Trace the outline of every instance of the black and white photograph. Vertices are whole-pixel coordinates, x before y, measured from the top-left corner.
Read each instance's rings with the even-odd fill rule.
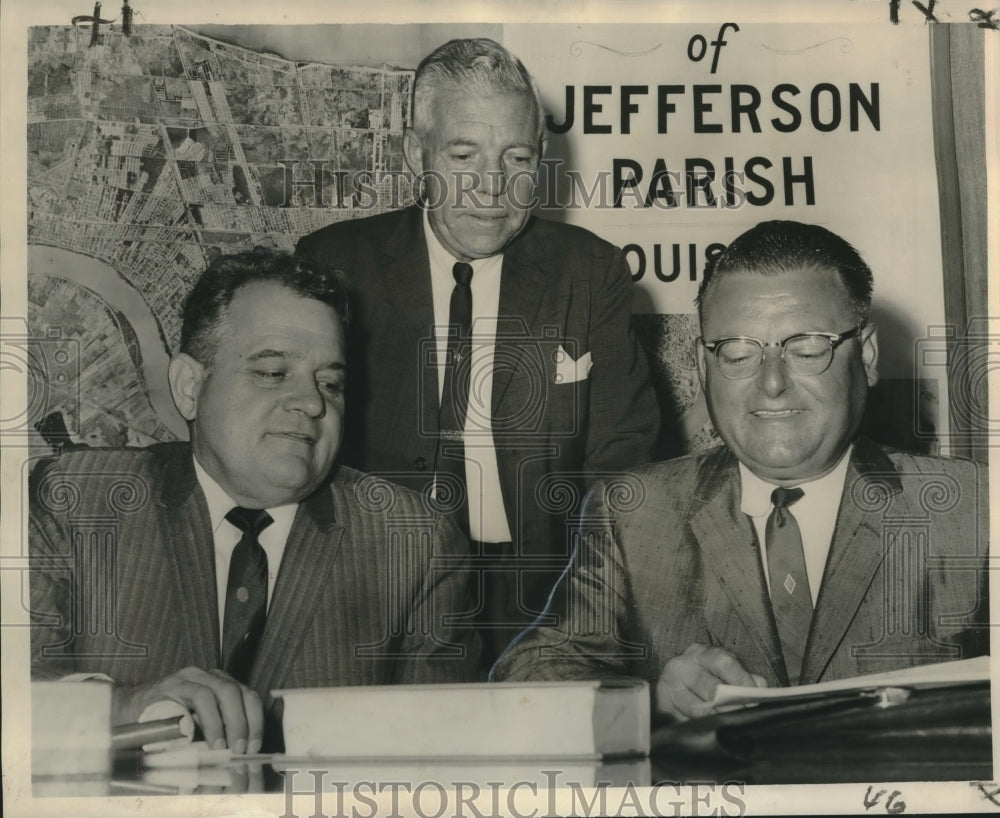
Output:
[[[350,3],[157,0],[13,0],[0,8],[0,471],[3,810],[12,816],[194,815],[305,818],[957,813],[1000,812],[992,720],[990,641],[1000,610],[993,578],[1000,380],[1000,11],[964,0],[824,2]]]

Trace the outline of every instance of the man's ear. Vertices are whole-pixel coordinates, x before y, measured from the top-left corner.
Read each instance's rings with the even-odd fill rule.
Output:
[[[862,332],[862,359],[866,373],[868,386],[873,387],[878,383],[879,377],[877,368],[878,358],[878,350],[877,327],[873,324],[868,324]]]
[[[203,364],[185,353],[179,353],[171,359],[168,369],[168,377],[170,389],[175,405],[182,416],[188,421],[194,420],[197,413],[197,406],[201,385],[205,376],[205,368]]]
[[[417,176],[421,175],[423,171],[423,157],[422,159],[423,146],[419,137],[411,127],[404,129],[403,138],[403,151],[405,160],[408,167],[413,174]]]
[[[702,343],[697,338],[694,342],[695,346],[696,360],[699,382],[703,393],[705,392],[706,376],[706,361],[705,357],[707,353]]]

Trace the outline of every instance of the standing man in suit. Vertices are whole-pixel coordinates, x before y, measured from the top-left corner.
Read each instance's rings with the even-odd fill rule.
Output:
[[[561,627],[538,626],[520,636],[492,671],[498,679],[555,679],[627,674],[649,679],[658,711],[681,719],[706,714],[718,683],[765,686],[803,684],[982,654],[988,651],[985,561],[988,548],[986,475],[975,463],[896,452],[856,436],[869,388],[877,382],[877,329],[869,320],[873,275],[854,248],[825,228],[788,221],[763,222],[740,236],[723,252],[699,288],[698,369],[711,416],[725,445],[706,453],[637,469],[626,483],[599,485],[589,494],[577,528],[579,545],[561,584],[568,586],[568,606],[557,611]]]
[[[348,417],[346,462],[433,495],[452,510],[470,536],[481,589],[478,610],[465,619],[483,629],[485,670],[514,634],[535,619],[567,560],[566,516],[595,478],[648,461],[660,421],[643,353],[631,331],[632,282],[621,251],[585,230],[532,217],[536,173],[546,140],[537,87],[521,62],[491,39],[466,39],[447,42],[422,61],[415,76],[412,125],[404,133],[405,160],[422,188],[419,206],[329,226],[301,239],[296,252],[347,270],[356,306],[359,360],[350,362],[362,398]]]
[[[168,699],[193,713],[208,743],[243,753],[281,746],[272,689],[286,687],[466,681],[476,678],[479,648],[474,634],[454,631],[444,624],[448,616],[469,608],[471,587],[464,541],[451,521],[427,509],[419,496],[336,465],[344,411],[346,297],[334,273],[286,254],[256,251],[217,259],[200,278],[185,302],[180,351],[169,363],[172,397],[189,424],[190,443],[163,443],[143,449],[77,450],[38,465],[32,473],[30,503],[32,674],[35,679],[97,673],[113,683],[115,723],[133,722],[152,705]]]

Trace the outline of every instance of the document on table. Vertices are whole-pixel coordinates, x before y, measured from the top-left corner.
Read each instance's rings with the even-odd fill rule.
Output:
[[[812,697],[834,692],[857,691],[891,687],[920,688],[966,684],[989,681],[990,656],[982,656],[975,658],[917,666],[900,670],[866,675],[814,684],[776,688],[763,688],[727,685],[719,685],[712,703],[715,708],[726,708],[772,701],[787,701]]]

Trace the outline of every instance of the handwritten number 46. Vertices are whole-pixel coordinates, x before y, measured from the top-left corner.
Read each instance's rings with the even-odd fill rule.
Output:
[[[897,790],[891,793],[885,803],[886,812],[890,814],[896,814],[904,812],[906,808],[905,802],[901,800],[895,801],[902,793]],[[863,800],[866,810],[878,804],[883,795],[888,791],[885,790],[879,790],[873,794],[873,787],[869,786]]]

